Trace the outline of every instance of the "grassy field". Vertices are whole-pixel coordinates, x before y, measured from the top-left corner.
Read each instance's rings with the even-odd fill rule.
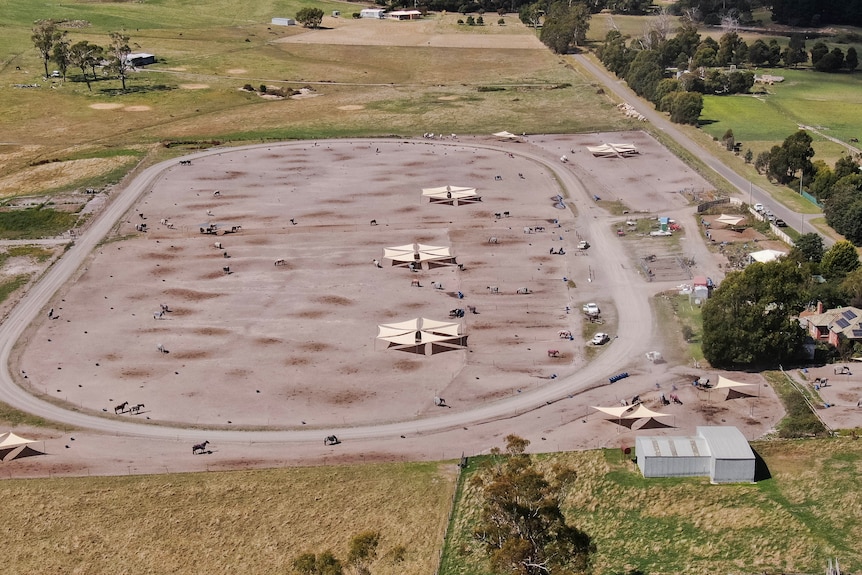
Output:
[[[645,480],[636,466],[617,449],[541,456],[543,466],[562,461],[577,471],[578,480],[564,502],[568,520],[591,536],[597,548],[594,563],[594,573],[623,573],[634,569],[651,575],[684,573],[693,574],[774,572],[821,573],[829,557],[838,557],[845,572],[858,572],[862,566],[856,543],[862,535],[858,496],[862,481],[862,444],[849,439],[754,442],[753,447],[765,461],[772,477],[752,485],[710,485],[707,478]],[[459,500],[443,559],[442,575],[489,575],[471,531],[478,511],[476,495],[469,487]],[[467,472],[474,473],[477,467],[471,466]]]
[[[148,152],[170,141],[239,143],[279,139],[434,133],[488,133],[505,129],[517,132],[570,132],[631,127],[631,123],[613,110],[613,103],[561,58],[544,49],[402,47],[285,43],[278,40],[308,31],[298,27],[268,26],[272,15],[290,15],[311,2],[259,0],[248,5],[229,0],[216,0],[203,11],[189,0],[162,0],[144,3],[112,3],[75,0],[59,5],[36,4],[22,0],[13,0],[5,4],[6,19],[0,26],[0,134],[0,196],[42,193],[116,181]],[[125,27],[134,50],[156,53],[159,63],[129,76],[127,93],[120,93],[118,80],[100,77],[89,91],[77,70],[70,70],[68,81],[45,80],[41,62],[30,40],[32,22],[40,18],[64,19],[81,23],[67,29],[70,40],[107,44],[107,32]],[[506,26],[467,27],[455,25],[458,15],[430,15],[436,33],[495,36],[534,34],[509,14]],[[240,89],[244,84],[295,88],[310,87],[315,97],[271,101]],[[327,14],[334,8],[350,15],[358,5],[335,2],[313,3]],[[14,88],[14,84],[39,84],[41,88]],[[486,85],[503,87],[498,91],[480,92]],[[311,32],[336,36],[338,29]]]
[[[862,103],[862,73],[848,74],[826,74],[805,70],[780,70],[758,71],[785,77],[785,81],[768,87],[766,94],[732,96],[708,96],[704,98],[704,107],[701,117],[703,131],[714,137],[721,138],[728,129],[732,129],[736,139],[744,143],[743,147],[752,149],[755,155],[782,141],[797,130],[799,125],[813,126],[822,133],[845,142],[862,134],[862,116],[854,112]],[[816,155],[814,159],[821,159],[830,164],[848,151],[845,147],[812,133]]]
[[[259,575],[291,573],[291,561],[301,553],[330,550],[341,559],[346,558],[349,540],[359,532],[371,530],[381,532],[378,559],[370,566],[373,574],[428,574],[434,571],[454,489],[455,465],[451,463],[395,464],[305,468],[247,472],[229,472],[132,477],[25,480],[1,481],[0,492],[4,505],[0,515],[4,537],[4,572],[21,575],[50,573],[137,574],[147,573]],[[402,559],[392,555],[398,546],[406,548]]]

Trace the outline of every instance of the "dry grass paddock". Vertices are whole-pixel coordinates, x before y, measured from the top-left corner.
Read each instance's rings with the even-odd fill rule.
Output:
[[[74,478],[0,482],[4,506],[0,518],[5,527],[4,562],[6,572],[27,575],[61,572],[98,574],[195,573],[264,575],[290,573],[292,561],[303,552],[321,552],[328,549],[344,561],[350,538],[365,530],[380,532],[379,556],[371,565],[374,574],[433,573],[454,487],[454,464],[385,464],[197,474],[174,474],[146,477]]]

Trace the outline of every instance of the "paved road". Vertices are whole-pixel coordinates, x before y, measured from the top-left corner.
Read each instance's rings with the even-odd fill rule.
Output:
[[[462,412],[450,412],[433,418],[331,430],[343,439],[358,440],[432,433],[525,413],[562,399],[586,387],[605,382],[607,375],[620,369],[620,358],[642,357],[658,328],[652,320],[648,298],[651,291],[637,277],[636,271],[627,267],[629,259],[622,242],[613,241],[611,228],[598,218],[582,214],[577,225],[592,239],[591,257],[604,262],[620,262],[599,267],[595,281],[623,312],[619,314],[618,338],[613,343],[612,353],[602,353],[576,376],[561,379],[538,389]],[[27,327],[39,313],[43,312],[52,295],[66,283],[84,263],[91,252],[110,231],[116,223],[176,160],[172,160],[148,168],[119,193],[71,248],[28,293],[0,327],[0,400],[18,409],[58,422],[102,432],[142,437],[196,441],[201,435],[201,429],[175,428],[114,420],[67,409],[32,396],[14,382],[9,370],[10,353]],[[573,171],[539,148],[510,147],[476,144],[435,142],[434,145],[483,148],[510,152],[543,165],[555,174],[570,197],[586,205],[593,204]],[[207,438],[218,442],[301,443],[319,442],[321,430],[255,431],[207,430]],[[187,157],[193,158],[222,153],[236,153],[255,148],[272,148],[272,143],[225,150],[211,150]]]
[[[643,101],[620,80],[612,76],[607,70],[596,64],[585,55],[575,55],[574,59],[620,98],[630,104],[653,124],[690,152],[694,154],[709,167],[739,190],[746,200],[750,198],[750,204],[761,203],[770,207],[777,218],[782,219],[792,228],[801,232],[818,231],[815,229],[804,229],[804,214],[796,212],[774,200],[768,192],[738,174],[723,163],[709,150],[704,148],[681,131],[661,113],[656,111],[650,104]],[[833,245],[835,241],[830,237],[820,234],[826,247]]]

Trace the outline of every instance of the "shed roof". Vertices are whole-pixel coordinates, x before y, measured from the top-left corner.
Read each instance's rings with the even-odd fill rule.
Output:
[[[709,449],[705,440],[701,437],[692,437],[670,436],[664,437],[657,436],[653,437],[638,437],[636,441],[636,448],[639,455],[650,457],[709,457]]]
[[[706,440],[709,447],[710,452],[715,459],[754,459],[754,454],[748,442],[739,429],[733,426],[698,426],[696,429],[698,436]]]

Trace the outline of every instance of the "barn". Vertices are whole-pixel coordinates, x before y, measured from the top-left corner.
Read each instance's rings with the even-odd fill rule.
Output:
[[[698,426],[695,435],[690,437],[670,436],[642,436],[636,438],[637,465],[646,478],[708,476],[713,483],[755,482],[755,456],[743,434],[734,426]]]

